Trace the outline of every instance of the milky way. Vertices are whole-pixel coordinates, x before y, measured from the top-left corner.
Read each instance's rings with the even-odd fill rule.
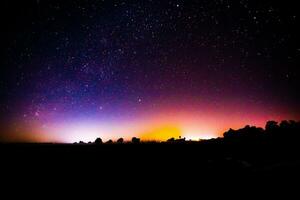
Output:
[[[101,137],[105,139],[137,136],[147,139],[164,139],[181,135],[191,139],[218,137],[228,128],[236,128],[249,124],[261,126],[268,120],[299,119],[299,99],[297,94],[300,75],[297,68],[300,51],[297,41],[298,32],[295,28],[299,25],[296,6],[291,2],[286,1],[279,4],[273,1],[229,1],[222,0],[208,1],[95,1],[91,0],[77,1],[41,1],[5,3],[2,14],[4,31],[1,35],[2,46],[1,91],[1,141],[43,141],[72,142],[81,140],[88,141]]]

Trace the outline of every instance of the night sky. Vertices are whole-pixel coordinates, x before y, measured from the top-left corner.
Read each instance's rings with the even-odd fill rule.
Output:
[[[239,128],[247,124],[259,126],[263,126],[267,120],[300,119],[299,87],[300,79],[299,66],[300,46],[298,40],[299,16],[296,1],[287,0],[278,2],[271,0],[266,1],[244,0],[195,0],[157,1],[70,0],[58,1],[54,0],[16,1],[1,1],[1,27],[0,120],[0,141],[55,142],[93,141],[97,137],[107,140],[122,137],[129,139],[133,136],[151,140],[163,140],[180,135],[189,139],[209,138],[221,136],[224,131],[230,128]]]

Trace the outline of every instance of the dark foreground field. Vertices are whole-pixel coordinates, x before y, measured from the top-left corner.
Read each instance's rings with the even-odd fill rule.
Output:
[[[5,185],[1,191],[12,190],[12,194],[18,194],[19,188],[25,189],[27,195],[38,191],[50,195],[63,192],[69,194],[76,195],[82,192],[86,194],[105,193],[109,195],[132,196],[140,193],[155,196],[162,193],[168,196],[176,196],[180,194],[187,198],[186,194],[197,195],[204,192],[214,196],[230,196],[242,193],[253,197],[262,192],[267,196],[276,196],[278,192],[285,195],[291,196],[298,193],[298,183],[300,176],[300,167],[299,146],[292,145],[262,144],[235,144],[222,142],[214,143],[184,143],[180,144],[172,143],[109,144],[96,145],[92,144],[77,145],[69,144],[8,144],[0,145],[2,181]],[[117,194],[107,192],[113,190]]]
[[[219,177],[242,178],[263,178],[267,179],[277,177],[295,178],[300,172],[300,165],[299,146],[271,143],[239,143],[219,141],[206,141],[204,142],[168,143],[110,144],[4,144],[0,145],[1,159],[1,168],[5,169],[15,176],[33,176],[37,173],[46,177],[52,174],[61,173],[65,176],[77,177],[108,177],[122,179],[122,177],[142,179],[171,178],[180,178],[195,179]]]
[[[298,186],[300,175],[300,165],[299,124],[293,128],[278,126],[264,130],[259,128],[246,126],[245,128],[236,131],[230,130],[224,134],[224,138],[210,140],[198,142],[180,141],[157,143],[146,143],[140,142],[136,143],[90,144],[0,144],[2,182],[6,183],[5,185],[13,188],[17,185],[22,187],[35,182],[35,187],[44,187],[45,183],[53,183],[52,187],[60,185],[64,188],[71,185],[77,187],[91,186],[102,192],[107,188],[129,188],[132,193],[142,190],[151,193],[158,190],[169,191],[165,188],[174,188],[171,190],[187,192],[191,191],[196,192],[204,191],[203,187],[218,191],[225,188],[231,192],[246,189],[250,195],[256,186],[265,191],[268,186],[273,194],[286,188],[291,189]]]

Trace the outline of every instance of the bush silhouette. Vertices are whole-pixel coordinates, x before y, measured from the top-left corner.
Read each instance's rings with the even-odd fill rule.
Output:
[[[111,139],[107,141],[106,144],[112,144],[113,142]]]
[[[124,141],[124,139],[123,138],[119,138],[117,141],[117,143],[123,143]]]
[[[132,143],[140,143],[140,138],[134,137],[132,139]]]
[[[177,138],[175,141],[178,142],[185,142],[186,140],[185,136],[183,139],[180,135],[178,140]]]
[[[102,144],[103,143],[101,138],[97,138],[94,143],[97,144]]]
[[[168,138],[167,142],[174,142],[175,140],[173,137],[169,139]]]

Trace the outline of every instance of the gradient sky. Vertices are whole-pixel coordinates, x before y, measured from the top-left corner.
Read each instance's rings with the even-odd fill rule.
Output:
[[[134,136],[150,140],[161,140],[181,136],[193,139],[219,137],[226,129],[242,127],[247,124],[263,127],[267,120],[300,119],[299,90],[300,74],[298,68],[300,49],[298,38],[299,16],[294,1],[256,1],[242,0],[238,1],[220,0],[132,1],[80,0],[52,1],[40,0],[23,2],[15,1],[5,1],[1,9],[1,45],[1,92],[0,141],[57,142],[93,141],[97,136],[107,140],[122,137],[129,139]]]

